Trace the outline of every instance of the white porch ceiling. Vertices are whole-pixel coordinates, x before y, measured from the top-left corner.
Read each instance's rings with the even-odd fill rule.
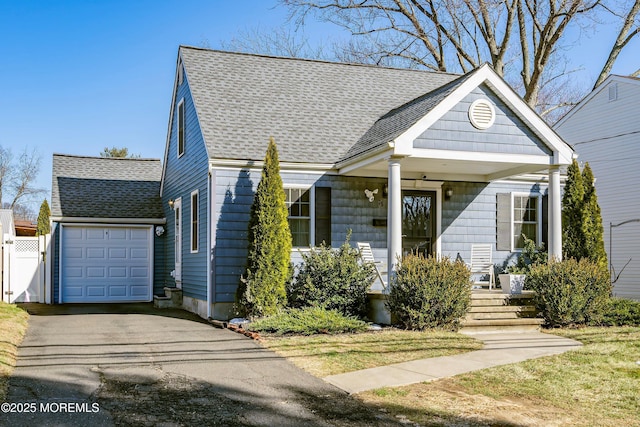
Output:
[[[547,173],[549,159],[533,155],[530,162],[515,161],[475,160],[448,158],[438,158],[406,157],[401,160],[401,174],[404,179],[419,179],[457,181],[487,182],[523,174],[536,173],[540,172]],[[345,175],[356,176],[387,177],[388,171],[388,158],[382,158],[367,162],[358,167],[341,170],[340,173]]]

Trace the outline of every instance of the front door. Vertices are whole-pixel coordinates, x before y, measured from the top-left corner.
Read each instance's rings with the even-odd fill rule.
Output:
[[[435,229],[436,228],[435,213],[436,193],[429,191],[403,191],[402,196],[402,239],[403,253],[405,254],[410,252],[421,253],[426,256],[435,254],[435,242],[436,238]]]

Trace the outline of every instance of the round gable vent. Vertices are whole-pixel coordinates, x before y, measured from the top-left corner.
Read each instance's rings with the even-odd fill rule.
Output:
[[[492,126],[495,120],[495,111],[493,106],[489,100],[485,99],[479,99],[474,101],[469,108],[469,118],[473,126],[477,128],[482,130],[487,129]]]

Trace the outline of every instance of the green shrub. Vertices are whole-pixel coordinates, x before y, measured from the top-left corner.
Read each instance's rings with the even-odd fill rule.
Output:
[[[421,255],[408,254],[398,265],[395,276],[392,280],[392,284],[387,306],[391,313],[400,323],[404,328],[422,330],[428,328],[439,328],[449,330],[457,330],[461,319],[469,309],[471,290],[471,273],[464,263],[446,258],[439,260],[432,257],[425,258]]]
[[[527,238],[523,233],[524,245],[523,249],[519,255],[516,264],[512,265],[506,267],[505,272],[509,274],[528,274],[533,265],[546,263],[548,259],[548,254],[545,250],[544,243],[537,247],[535,242],[531,239]]]
[[[345,316],[335,310],[328,310],[318,307],[308,307],[300,309],[291,309],[285,310],[278,314],[258,320],[249,324],[249,329],[258,332],[266,332],[280,335],[287,334],[300,334],[304,335],[323,334],[332,334],[352,332],[361,332],[368,329],[368,324],[356,318]]]
[[[640,302],[621,298],[611,298],[608,302],[602,323],[605,326],[640,326]]]
[[[358,250],[351,247],[349,243],[350,237],[350,231],[345,241],[336,251],[323,244],[317,248],[312,248],[310,252],[302,254],[303,261],[295,278],[287,288],[287,298],[291,307],[299,308],[308,306],[319,307],[329,310],[336,310],[348,316],[365,317],[367,310],[367,293],[375,277],[375,271],[373,265],[361,263]]]
[[[261,178],[252,203],[248,228],[248,253],[246,274],[242,275],[236,294],[236,311],[242,316],[257,317],[276,313],[286,305],[286,283],[290,276],[290,260],[292,240],[288,222],[288,209],[285,202],[285,194],[280,173],[277,145],[271,137],[265,158]]]
[[[548,326],[570,326],[590,324],[596,324],[602,321],[607,305],[611,291],[611,287],[608,272],[595,263],[586,259],[577,262],[574,258],[560,262],[551,261],[547,264],[539,264],[532,267],[526,279],[527,287],[536,292],[535,299],[536,305],[544,317]]]

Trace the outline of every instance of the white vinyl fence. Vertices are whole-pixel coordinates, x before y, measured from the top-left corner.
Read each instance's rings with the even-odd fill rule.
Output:
[[[6,233],[2,239],[2,281],[2,300],[9,303],[20,302],[50,302],[49,287],[46,281],[50,274],[51,267],[47,255],[50,251],[50,235],[35,237],[11,237]]]

